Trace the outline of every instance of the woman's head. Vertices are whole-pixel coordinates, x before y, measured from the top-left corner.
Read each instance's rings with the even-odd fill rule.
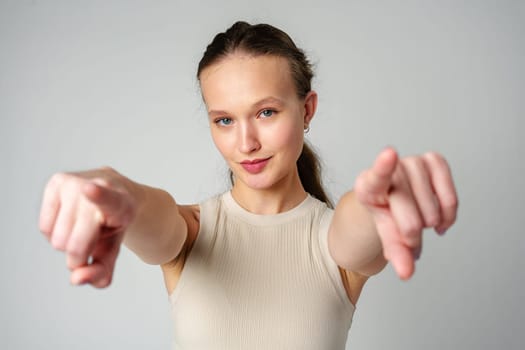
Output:
[[[305,190],[321,200],[330,203],[320,183],[320,168],[317,158],[304,142],[303,129],[307,128],[315,112],[317,101],[317,94],[311,90],[312,68],[302,50],[298,48],[287,34],[276,28],[266,24],[251,25],[245,22],[237,22],[225,32],[217,34],[206,50],[199,64],[197,75],[208,111],[213,139],[220,152],[228,163],[235,178],[252,188],[262,188],[272,181],[283,181],[298,175]],[[245,165],[245,161],[262,160],[267,158],[271,161],[258,165]]]
[[[303,51],[297,47],[290,37],[284,32],[279,29],[267,24],[261,24],[251,25],[245,22],[237,22],[224,32],[217,34],[213,40],[208,46],[198,66],[197,76],[199,79],[203,70],[208,67],[232,54],[240,52],[255,56],[260,56],[267,55],[278,56],[286,59],[289,65],[293,81],[294,81],[297,94],[300,98],[305,98],[307,94],[311,91],[311,82],[313,75],[312,68]]]

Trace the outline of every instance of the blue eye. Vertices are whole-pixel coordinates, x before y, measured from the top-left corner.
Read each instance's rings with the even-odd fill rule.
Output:
[[[275,112],[275,111],[270,109],[267,109],[263,110],[260,114],[261,116],[266,117],[271,117]]]
[[[223,117],[225,118],[222,118],[215,120],[215,123],[219,125],[226,126],[231,124],[232,123],[232,119],[227,117]]]

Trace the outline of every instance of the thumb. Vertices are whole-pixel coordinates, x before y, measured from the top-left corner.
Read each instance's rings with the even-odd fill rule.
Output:
[[[110,285],[112,280],[116,261],[120,248],[121,243],[123,236],[122,234],[114,234],[114,235],[101,239],[97,244],[92,256],[92,263],[77,268],[72,271],[70,280],[72,284],[79,285],[88,283],[97,288],[104,288]]]

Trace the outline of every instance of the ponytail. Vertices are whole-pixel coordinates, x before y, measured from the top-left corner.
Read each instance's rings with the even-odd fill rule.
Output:
[[[300,179],[305,191],[309,193],[314,197],[323,202],[326,203],[329,208],[333,208],[333,204],[322,185],[321,173],[322,169],[318,156],[309,145],[305,142],[301,154],[297,162],[297,166]]]

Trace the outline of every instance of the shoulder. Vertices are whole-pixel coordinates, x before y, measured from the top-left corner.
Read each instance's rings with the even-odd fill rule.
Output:
[[[179,212],[185,221],[187,225],[188,229],[188,233],[191,231],[195,231],[196,227],[198,232],[198,230],[200,219],[200,206],[197,204],[193,204],[189,205],[178,205]]]
[[[179,213],[183,218],[186,224],[187,228],[187,236],[183,246],[179,254],[175,258],[163,265],[163,269],[169,269],[174,267],[180,263],[184,263],[185,258],[188,254],[191,249],[196,238],[200,227],[200,206],[197,204],[191,204],[189,205],[177,205]]]
[[[200,230],[203,218],[202,217],[202,211],[210,213],[210,207],[216,207],[219,199],[221,195],[215,195],[198,204],[181,205],[177,205],[179,213],[182,216],[186,223],[187,229],[187,236],[183,246],[178,256],[171,261],[167,263],[165,267],[173,266],[180,262],[184,263],[184,261],[190,252],[196,240]]]

